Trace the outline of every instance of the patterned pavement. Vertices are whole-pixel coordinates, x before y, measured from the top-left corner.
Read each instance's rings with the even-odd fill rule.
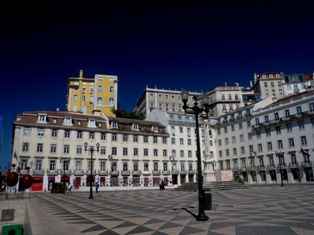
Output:
[[[49,214],[73,227],[73,231],[80,231],[81,234],[90,235],[137,234],[143,235],[149,234],[160,235],[167,234],[171,235],[184,234],[188,235],[197,234],[220,235],[294,235],[298,234],[307,235],[314,234],[314,185],[292,185],[283,187],[276,186],[254,187],[247,189],[232,190],[213,192],[213,209],[205,212],[211,219],[206,222],[197,222],[189,212],[197,214],[198,210],[197,193],[193,192],[161,191],[122,191],[94,193],[94,200],[88,199],[89,192],[75,192],[65,195],[45,193],[36,195],[35,200]]]

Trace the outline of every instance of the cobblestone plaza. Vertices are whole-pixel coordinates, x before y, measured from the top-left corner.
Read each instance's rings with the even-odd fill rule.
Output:
[[[197,214],[198,209],[197,192],[179,192],[170,190],[162,191],[151,190],[141,191],[110,191],[94,194],[94,200],[88,200],[88,192],[75,192],[66,195],[45,193],[35,194],[31,201],[30,217],[35,216],[31,222],[33,234],[40,234],[44,232],[48,234],[82,234],[90,235],[119,234],[169,234],[173,235],[180,234],[245,235],[264,234],[271,235],[314,234],[314,185],[288,185],[284,187],[274,186],[262,186],[245,189],[212,192],[213,201],[212,210],[206,212],[211,219],[207,222],[196,222],[192,214]]]

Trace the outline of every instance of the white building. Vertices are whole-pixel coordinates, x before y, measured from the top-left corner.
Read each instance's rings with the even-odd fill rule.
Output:
[[[96,147],[96,143],[100,144],[99,152],[94,151],[93,160],[93,174],[100,183],[101,187],[128,186],[149,186],[158,185],[162,178],[168,185],[172,184],[170,156],[168,149],[168,135],[164,126],[157,122],[114,118],[97,115],[85,115],[76,113],[56,111],[55,112],[43,111],[41,112],[28,112],[17,115],[14,125],[13,148],[12,162],[18,164],[21,174],[30,173],[33,177],[33,183],[32,190],[36,191],[49,190],[51,182],[69,181],[77,188],[84,188],[90,184],[86,177],[90,174],[91,160],[91,152],[84,152],[84,143]],[[195,172],[194,164],[190,172]]]
[[[314,89],[306,92],[293,95],[282,98],[276,101],[272,101],[271,97],[255,104],[248,106],[229,114],[219,117],[218,122],[214,127],[217,132],[217,145],[219,169],[233,170],[235,175],[240,175],[248,183],[277,183],[281,181],[281,175],[284,181],[291,183],[313,181],[313,163],[311,156],[314,149]],[[283,154],[283,159],[280,165],[279,163],[278,153]],[[281,174],[279,168],[282,168]]]
[[[288,74],[284,75],[284,78],[282,83],[283,87],[283,90],[285,95],[289,95],[297,93],[303,92],[314,87],[314,85],[313,74],[305,74],[299,73],[297,74]]]
[[[134,110],[137,114],[140,114],[146,117],[152,110],[156,109],[160,110],[165,111],[179,112],[182,111],[182,106],[183,104],[181,100],[181,91],[176,90],[152,88],[146,87],[146,88],[143,93],[137,101]],[[191,92],[190,91],[189,96],[188,104],[191,104],[193,101],[192,97],[195,95],[198,96],[202,94],[199,92]]]

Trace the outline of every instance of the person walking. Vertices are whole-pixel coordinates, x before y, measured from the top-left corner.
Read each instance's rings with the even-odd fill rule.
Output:
[[[71,183],[69,183],[68,187],[68,191],[71,195],[72,193],[72,188],[73,188]]]
[[[96,189],[96,193],[98,193],[99,186],[99,182],[97,181],[95,185]]]

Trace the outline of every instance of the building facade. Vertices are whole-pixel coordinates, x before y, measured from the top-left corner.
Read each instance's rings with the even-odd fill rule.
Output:
[[[303,92],[314,87],[314,85],[313,74],[308,74],[297,73],[293,74],[288,74],[284,75],[283,84],[282,82],[284,94],[287,96],[293,94]]]
[[[114,116],[112,109],[117,110],[118,96],[118,77],[113,75],[104,75],[96,74],[94,78],[83,78],[83,72],[81,69],[79,77],[70,77],[68,80],[67,107],[68,112],[80,112],[84,114],[92,114],[94,110],[98,110],[102,113],[107,116]]]
[[[143,93],[137,101],[134,110],[136,113],[142,115],[146,117],[152,110],[156,109],[164,111],[167,111],[178,112],[182,111],[182,106],[183,104],[181,100],[181,91],[152,88],[146,87],[146,88]],[[190,104],[194,101],[192,99],[194,95],[198,96],[202,94],[198,92],[191,92],[190,91],[189,96],[188,104]]]
[[[168,150],[172,158],[172,180],[174,184],[180,185],[184,183],[192,182],[196,182],[197,157],[196,128],[195,115],[187,115],[181,112],[167,112],[155,109],[150,112],[146,118],[146,120],[159,122],[166,127],[166,129],[169,134]],[[201,151],[200,150],[202,163],[209,155],[213,156],[213,136],[210,130],[206,136],[203,119],[199,118],[200,127],[199,128]],[[209,145],[205,149],[205,142],[208,141]],[[204,170],[204,163],[201,168]]]
[[[267,73],[255,73],[254,76],[254,83],[253,88],[256,95],[260,96],[261,100],[272,96],[278,98],[284,97],[284,93],[282,85],[284,78],[284,74],[281,72],[269,72]]]
[[[214,127],[217,133],[217,140],[218,166],[220,170],[233,170],[234,174],[240,176],[248,183],[276,183],[280,182],[282,177],[285,182],[293,183],[313,181],[313,159],[310,159],[314,149],[314,90],[285,97],[276,101],[271,99],[267,99],[253,105],[248,106],[229,114],[220,117],[217,123]]]
[[[91,154],[84,151],[84,143],[96,147],[96,142],[100,144],[99,152],[94,151],[93,162],[93,174],[100,183],[101,187],[108,187],[123,186],[127,187],[144,186],[158,186],[162,178],[168,186],[172,184],[171,168],[172,164],[168,147],[169,137],[164,126],[157,122],[135,120],[116,118],[108,118],[103,115],[86,115],[62,111],[50,112],[29,112],[18,115],[14,124],[13,151],[12,162],[18,165],[21,175],[30,173],[33,177],[32,191],[46,191],[50,189],[52,182],[68,181],[72,183],[76,189],[83,188],[90,186],[87,178],[90,174],[91,162]],[[190,170],[195,172],[195,167]]]

